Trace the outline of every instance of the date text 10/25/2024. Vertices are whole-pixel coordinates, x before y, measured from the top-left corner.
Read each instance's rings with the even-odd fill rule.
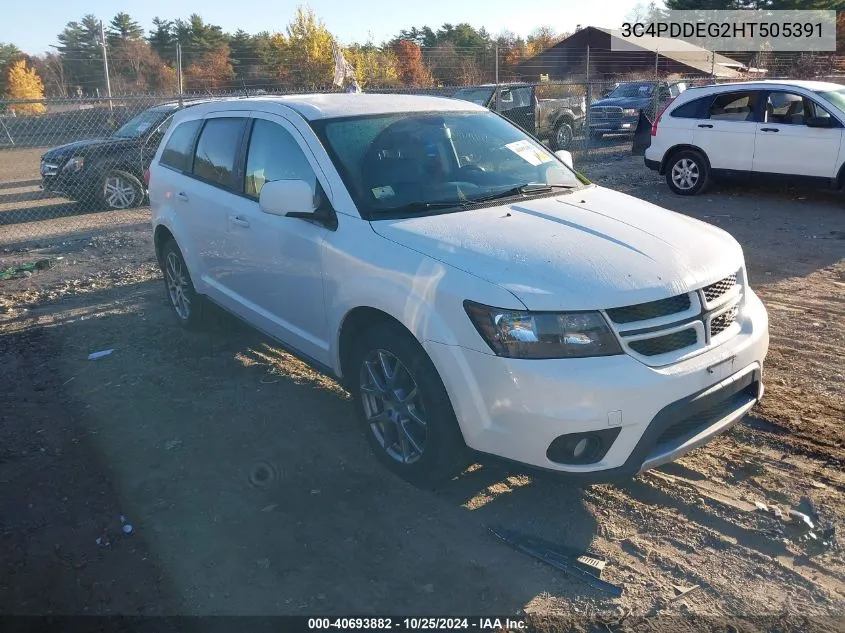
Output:
[[[401,631],[422,630],[438,631],[461,630],[491,631],[506,630],[525,630],[527,626],[524,620],[517,618],[504,617],[500,618],[492,617],[355,617],[351,618],[308,618],[307,628],[312,631],[327,630]]]

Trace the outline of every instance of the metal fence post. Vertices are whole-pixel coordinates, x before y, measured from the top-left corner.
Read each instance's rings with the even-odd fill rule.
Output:
[[[104,69],[105,80],[109,106],[111,111],[113,108],[112,98],[109,74],[107,52],[106,42],[103,22],[100,20],[100,42],[102,49]]]
[[[585,86],[585,92],[586,96],[585,101],[586,108],[585,119],[585,128],[584,132],[585,136],[584,142],[585,154],[589,155],[591,146],[591,130],[590,126],[591,120],[590,111],[591,113],[592,90],[592,86],[590,82],[590,47],[588,43],[586,50]]]
[[[176,43],[176,54],[177,76],[177,83],[179,98],[178,100],[180,108],[184,107],[183,96],[183,85],[182,62],[182,53],[181,44],[178,40]]]

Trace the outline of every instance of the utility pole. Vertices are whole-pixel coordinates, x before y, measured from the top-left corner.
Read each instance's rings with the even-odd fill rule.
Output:
[[[177,75],[177,81],[179,97],[179,107],[184,108],[183,97],[183,86],[182,63],[182,51],[181,44],[178,40],[176,43],[176,53]]]
[[[102,48],[106,88],[110,110],[113,110],[112,98],[108,66],[107,49],[103,23],[101,19],[100,24],[100,44]]]
[[[494,43],[495,65],[495,82],[498,87],[499,81],[499,48],[498,41]]]

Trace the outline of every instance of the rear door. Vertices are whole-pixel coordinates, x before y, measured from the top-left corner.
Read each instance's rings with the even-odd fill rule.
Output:
[[[205,117],[196,144],[192,160],[190,181],[180,190],[175,192],[175,204],[183,208],[183,214],[190,223],[190,231],[197,243],[197,251],[202,263],[202,279],[209,289],[208,294],[216,299],[220,298],[231,276],[232,262],[228,260],[224,251],[228,214],[229,210],[239,199],[235,189],[243,176],[239,171],[239,156],[249,113],[242,111],[225,111],[209,114]]]
[[[840,123],[818,103],[806,96],[786,91],[771,91],[766,95],[763,121],[757,124],[753,172],[828,178],[835,178],[843,129]],[[805,123],[807,117],[822,117],[830,120],[832,127],[808,127]]]
[[[693,136],[693,143],[705,152],[712,168],[717,169],[747,171],[752,171],[755,148],[755,139],[760,106],[760,91],[745,90],[744,91],[724,92],[716,94],[707,109],[705,119],[696,121]]]

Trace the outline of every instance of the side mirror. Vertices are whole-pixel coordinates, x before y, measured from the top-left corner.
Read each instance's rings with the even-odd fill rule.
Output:
[[[314,214],[316,210],[315,197],[310,185],[302,180],[278,180],[265,182],[261,188],[259,199],[259,207],[262,212],[273,215],[303,217]]]
[[[807,127],[822,128],[827,128],[834,127],[834,121],[833,117],[807,117],[805,123]]]
[[[573,157],[570,151],[564,150],[559,150],[554,153],[561,161],[569,167],[574,169],[573,164]]]

